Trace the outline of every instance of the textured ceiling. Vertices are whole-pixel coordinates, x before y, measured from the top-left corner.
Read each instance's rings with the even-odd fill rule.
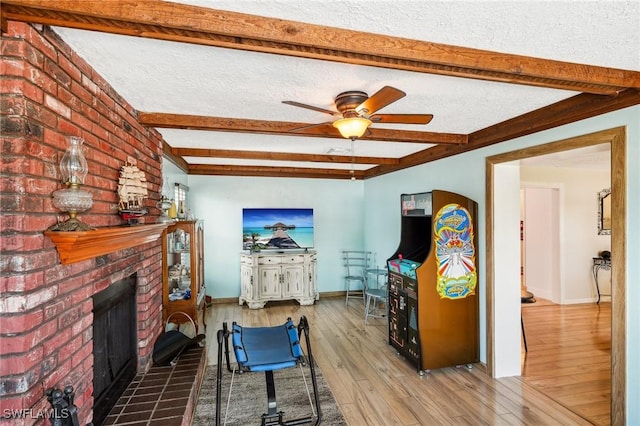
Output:
[[[556,153],[538,156],[519,160],[520,165],[534,167],[544,167],[597,170],[610,170],[611,158],[611,147],[608,143]]]
[[[282,104],[282,100],[291,100],[334,110],[333,99],[338,93],[348,90],[360,90],[372,94],[387,84],[407,92],[407,96],[380,111],[386,113],[430,113],[435,117],[427,126],[373,124],[394,129],[467,134],[573,96],[579,92],[451,77],[237,50],[116,35],[57,27],[56,32],[139,111],[310,123],[319,123],[332,120],[326,114]],[[406,1],[402,0],[298,1],[291,0],[249,1],[181,0],[182,3],[249,14],[493,51],[630,70],[640,71],[640,1]],[[338,139],[282,136],[191,130],[158,129],[171,147],[340,155],[351,156],[350,141]],[[188,164],[265,165],[277,167],[331,168],[363,170],[376,165],[368,164],[291,162],[226,158],[184,157]],[[358,156],[399,158],[424,149],[430,145],[358,140],[353,153]]]

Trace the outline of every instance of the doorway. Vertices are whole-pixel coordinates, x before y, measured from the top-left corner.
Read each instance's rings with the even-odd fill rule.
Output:
[[[511,367],[519,354],[520,334],[518,316],[520,311],[517,290],[513,291],[513,281],[519,281],[519,268],[513,268],[511,258],[518,245],[519,221],[517,216],[520,209],[510,204],[519,202],[519,185],[509,184],[515,177],[519,182],[519,168],[514,162],[527,158],[605,143],[611,143],[611,183],[613,199],[613,213],[611,251],[616,254],[612,267],[611,394],[616,395],[611,402],[611,424],[623,424],[625,420],[626,404],[626,375],[625,354],[626,303],[625,286],[626,254],[625,250],[626,222],[626,138],[625,129],[621,127],[488,157],[486,162],[487,196],[486,200],[487,286],[487,369],[492,376],[513,375],[498,371],[498,360]],[[497,182],[501,185],[497,191]]]

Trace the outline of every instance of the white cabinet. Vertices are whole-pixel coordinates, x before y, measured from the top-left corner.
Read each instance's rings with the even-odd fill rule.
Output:
[[[315,251],[293,252],[289,251],[284,253],[276,252],[241,253],[241,295],[239,299],[240,304],[246,303],[250,309],[260,309],[270,300],[286,300],[295,299],[302,305],[311,305],[319,298],[316,286],[316,261],[317,255]]]

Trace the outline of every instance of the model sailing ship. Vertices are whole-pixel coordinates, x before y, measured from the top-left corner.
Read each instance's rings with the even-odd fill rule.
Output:
[[[146,178],[144,172],[137,168],[136,166],[125,163],[121,168],[117,191],[119,198],[119,212],[124,220],[131,224],[138,224],[138,218],[144,215],[148,212],[144,207],[144,199],[148,197],[147,184]]]

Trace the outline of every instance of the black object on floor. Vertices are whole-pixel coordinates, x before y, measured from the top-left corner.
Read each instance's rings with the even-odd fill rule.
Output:
[[[534,297],[533,293],[530,292],[525,290],[521,290],[521,303],[535,303],[536,301],[535,297]],[[524,344],[525,350],[525,352],[528,352],[528,348],[526,339],[526,335],[525,331],[524,322],[521,313],[521,325]]]

